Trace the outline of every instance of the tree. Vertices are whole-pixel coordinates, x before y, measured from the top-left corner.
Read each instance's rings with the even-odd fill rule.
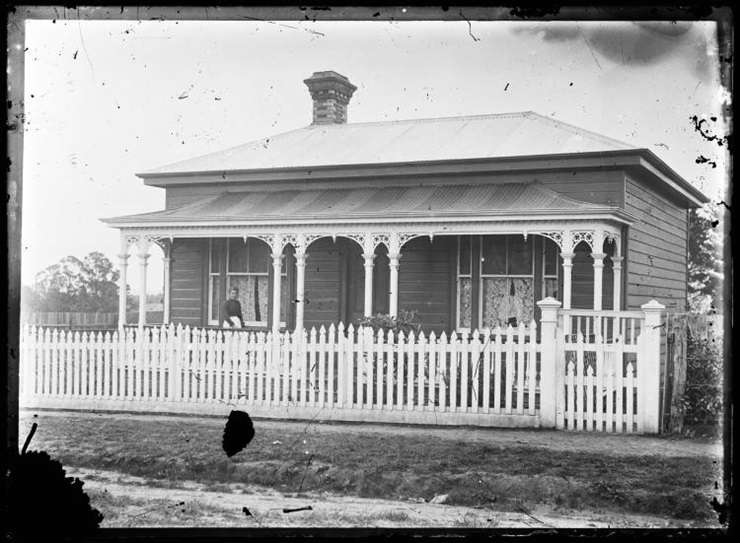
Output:
[[[118,301],[118,283],[119,273],[113,266],[109,259],[99,252],[92,252],[81,260],[73,256],[66,257],[36,275],[34,290],[40,301],[38,311],[64,311],[103,312],[116,310]]]
[[[719,213],[716,208],[707,206],[699,209],[691,209],[689,217],[689,238],[688,242],[689,260],[689,303],[692,311],[706,312],[712,308],[720,308],[722,303],[721,294],[723,277],[722,268],[722,242]]]
[[[34,289],[26,285],[22,285],[21,292],[21,313],[24,314],[33,313],[39,311],[43,311],[44,300]]]

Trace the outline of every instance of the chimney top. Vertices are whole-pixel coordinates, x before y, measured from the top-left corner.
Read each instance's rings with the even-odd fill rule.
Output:
[[[333,71],[313,72],[313,75],[304,81],[307,86],[313,100],[313,124],[342,124],[347,122],[347,106],[353,94],[357,87],[350,83],[347,77]]]

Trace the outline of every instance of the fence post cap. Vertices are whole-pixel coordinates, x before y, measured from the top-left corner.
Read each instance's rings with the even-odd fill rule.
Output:
[[[667,307],[657,301],[657,300],[653,299],[648,302],[642,305],[641,304],[641,309],[646,312],[659,312],[665,309]]]
[[[542,309],[557,309],[561,307],[562,303],[554,298],[552,297],[546,297],[546,298],[535,303]]]

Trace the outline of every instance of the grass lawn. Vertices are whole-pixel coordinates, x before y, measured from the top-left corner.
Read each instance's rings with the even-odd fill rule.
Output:
[[[46,451],[68,467],[108,470],[147,479],[151,485],[161,487],[181,481],[197,481],[218,492],[235,483],[264,486],[285,492],[328,492],[360,497],[399,500],[420,499],[429,500],[436,495],[448,494],[447,504],[494,508],[500,511],[512,511],[544,505],[570,510],[581,509],[657,516],[712,524],[717,518],[709,504],[716,480],[721,484],[721,459],[711,455],[689,454],[611,454],[587,448],[537,447],[531,438],[524,445],[511,441],[496,443],[496,430],[477,430],[488,439],[458,441],[454,429],[446,429],[445,437],[421,431],[407,432],[401,427],[388,426],[386,431],[365,431],[361,425],[329,426],[316,423],[287,423],[255,421],[256,437],[243,451],[228,459],[220,446],[225,420],[181,417],[140,417],[37,412],[37,416],[21,411],[21,441],[33,420],[40,426],[29,448]],[[581,434],[573,438],[579,443],[607,437]],[[641,437],[618,436],[625,439],[637,440]],[[543,438],[555,432],[541,431]]]

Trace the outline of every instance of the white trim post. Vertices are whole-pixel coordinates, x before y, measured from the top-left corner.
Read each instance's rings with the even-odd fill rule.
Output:
[[[574,256],[574,252],[561,252],[563,272],[563,309],[571,309],[572,287],[572,261]]]
[[[660,345],[661,333],[660,329],[662,312],[666,307],[653,299],[649,302],[640,306],[644,313],[643,327],[640,334],[637,367],[637,374],[639,390],[638,395],[638,412],[641,423],[641,433],[659,433],[660,398]]]
[[[163,259],[163,323],[167,325],[170,321],[170,279],[171,269],[170,271],[171,263],[171,247],[168,243],[164,248],[165,252]]]
[[[390,278],[389,299],[389,313],[391,317],[398,317],[398,284],[399,262],[401,257],[401,253],[393,253],[389,255]]]
[[[365,277],[364,278],[364,311],[363,315],[366,317],[372,316],[373,286],[373,275],[375,254],[372,252],[363,252]]]
[[[601,311],[603,307],[603,272],[605,253],[592,253],[591,255],[593,259],[594,281],[593,304],[593,309],[597,311]]]
[[[281,282],[282,277],[281,272],[283,254],[277,252],[272,252],[273,266],[273,295],[272,328],[273,333],[275,334],[279,333],[280,328]]]
[[[147,285],[147,273],[150,241],[142,237],[137,243],[138,251],[137,255],[139,259],[139,308],[138,325],[140,329],[146,324],[146,307]]]
[[[613,268],[613,311],[620,311],[621,307],[621,276],[622,262],[623,258],[620,256],[612,256]]]
[[[295,329],[297,333],[302,333],[304,326],[305,294],[305,276],[306,252],[303,250],[297,250],[295,254],[296,264],[296,310]]]
[[[128,244],[124,241],[122,244],[122,252],[118,255],[119,259],[120,276],[119,279],[119,296],[118,319],[118,326],[119,330],[122,330],[126,323],[127,295],[127,272],[129,255],[128,254]]]
[[[557,388],[560,381],[558,357],[565,354],[557,351],[557,327],[558,311],[561,306],[559,301],[550,296],[536,303],[541,309],[540,330],[541,361],[540,380],[540,427],[551,428],[556,427],[557,403]]]

